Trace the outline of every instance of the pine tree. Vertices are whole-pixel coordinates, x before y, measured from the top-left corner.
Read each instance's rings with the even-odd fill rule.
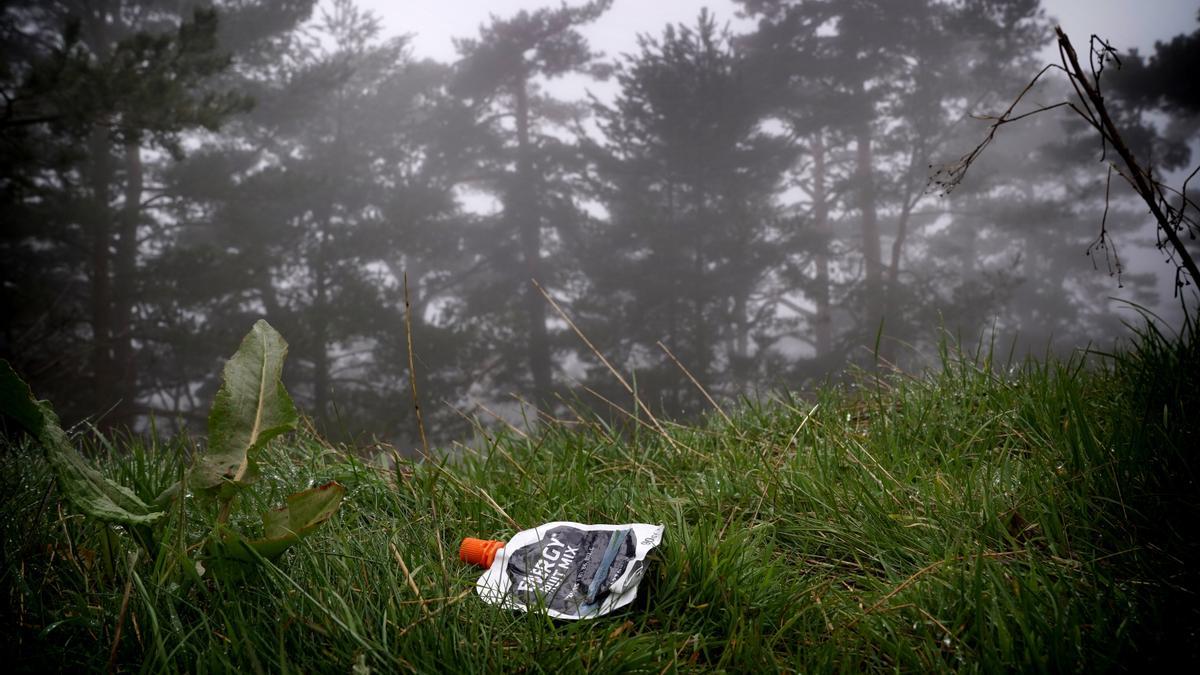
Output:
[[[85,390],[71,386],[62,397],[70,412],[113,410],[104,423],[127,423],[138,410],[136,310],[144,283],[141,271],[150,217],[147,212],[147,157],[166,160],[181,156],[184,136],[197,128],[215,129],[225,118],[248,107],[242,94],[213,86],[216,78],[229,67],[230,57],[217,45],[218,12],[207,8],[181,14],[178,2],[69,2],[7,3],[0,26],[15,37],[15,57],[3,70],[6,107],[2,138],[18,160],[3,165],[5,207],[27,215],[22,228],[6,232],[2,256],[19,270],[31,259],[48,258],[53,261],[26,275],[9,277],[12,299],[6,302],[6,335],[2,350],[30,372],[63,374],[72,382],[84,375],[92,384]],[[38,338],[46,327],[55,328],[54,347]]]
[[[936,165],[977,141],[978,128],[969,117],[1004,107],[1037,68],[1035,54],[1050,33],[1038,1],[938,3],[930,0],[829,2],[751,0],[741,3],[760,23],[744,43],[751,58],[778,84],[777,107],[805,151],[795,173],[807,199],[796,204],[797,225],[811,224],[813,236],[792,238],[793,245],[817,247],[806,253],[800,249],[786,276],[795,287],[780,303],[808,317],[818,358],[831,342],[849,346],[871,345],[881,324],[886,335],[880,355],[889,360],[898,358],[896,344],[919,346],[942,316],[952,318],[950,329],[979,326],[1000,315],[1000,329],[1056,326],[1062,331],[1094,306],[1063,287],[1089,283],[1090,265],[1080,265],[1088,243],[1061,234],[1074,216],[1065,207],[1080,178],[1053,161],[1018,173],[1024,210],[1014,209],[1010,189],[987,183],[938,201],[927,182]],[[1056,294],[1071,311],[1059,307],[1052,323],[1027,315],[1022,288],[1040,298]],[[1027,264],[1055,251],[1047,269],[1023,270],[1013,262],[1019,254]],[[1030,153],[1053,141],[1042,136],[1020,146]],[[858,257],[830,256],[848,242]],[[826,333],[839,304],[844,308],[832,336]],[[1067,250],[1079,257],[1070,264],[1061,259]],[[1038,236],[1027,239],[1022,232],[1034,229]],[[858,225],[853,234],[840,225]]]
[[[332,3],[288,48],[267,79],[260,81],[257,108],[176,173],[176,186],[190,198],[181,206],[196,212],[172,266],[182,266],[184,279],[198,278],[206,292],[189,298],[183,287],[174,290],[193,302],[182,311],[204,315],[203,338],[212,344],[262,315],[289,336],[297,367],[293,389],[322,428],[330,434],[372,432],[393,440],[414,429],[407,415],[398,415],[397,401],[407,400],[408,375],[405,340],[403,278],[408,275],[414,307],[413,328],[423,361],[443,365],[428,375],[435,385],[424,392],[434,400],[454,399],[463,379],[454,354],[459,327],[425,320],[431,304],[445,301],[441,286],[453,275],[461,246],[453,188],[453,168],[464,161],[449,139],[455,130],[446,128],[447,107],[438,102],[448,70],[435,64],[411,60],[405,38],[382,39],[378,18],[345,0]],[[216,385],[203,363],[189,362],[184,382]]]
[[[599,74],[594,54],[577,28],[598,18],[611,4],[611,0],[594,0],[576,7],[522,11],[508,19],[493,18],[491,24],[481,28],[479,38],[456,41],[461,56],[453,92],[468,101],[476,113],[478,122],[492,133],[497,154],[483,155],[480,169],[487,177],[482,184],[498,193],[503,204],[502,220],[479,243],[477,252],[487,269],[483,284],[472,289],[472,306],[490,316],[498,335],[488,341],[493,348],[525,343],[524,361],[530,379],[525,391],[536,406],[548,404],[554,385],[554,355],[547,327],[546,304],[533,282],[553,288],[559,273],[542,253],[547,244],[568,235],[560,230],[578,217],[568,195],[566,199],[552,183],[561,176],[561,160],[572,153],[547,128],[564,106],[538,93],[538,81],[574,73]],[[491,375],[501,382],[524,379],[494,351],[489,358]]]
[[[705,388],[741,390],[762,374],[761,366],[779,328],[773,314],[764,311],[757,298],[772,270],[779,264],[778,223],[772,200],[793,157],[780,137],[761,128],[770,110],[762,82],[734,48],[728,31],[719,31],[713,16],[703,11],[695,27],[667,27],[660,39],[641,38],[640,51],[629,59],[617,78],[622,88],[614,106],[597,108],[608,144],[595,152],[609,224],[597,228],[580,263],[592,282],[590,300],[579,305],[596,318],[587,332],[600,336],[607,350],[637,370],[641,391],[680,413],[696,409],[699,396],[655,343],[666,343]]]

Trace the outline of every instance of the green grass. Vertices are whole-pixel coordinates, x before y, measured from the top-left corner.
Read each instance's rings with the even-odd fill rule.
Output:
[[[237,582],[178,583],[182,547],[205,533],[204,518],[180,533],[178,508],[214,519],[215,507],[191,496],[176,506],[160,558],[129,563],[132,539],[81,518],[59,502],[37,448],[10,441],[0,460],[4,642],[10,665],[29,670],[106,669],[116,642],[115,667],[128,671],[264,672],[525,671],[673,672],[677,670],[770,671],[1126,671],[1197,658],[1199,548],[1190,529],[1200,511],[1195,480],[1200,344],[1190,326],[1181,337],[1163,336],[1150,327],[1123,353],[999,367],[986,354],[944,353],[941,369],[921,376],[860,377],[854,386],[826,388],[811,398],[785,396],[711,416],[696,426],[668,425],[668,440],[643,418],[614,427],[593,416],[552,426],[535,438],[488,432],[479,453],[437,463],[402,464],[399,473],[377,469],[309,435],[271,446],[283,469],[265,479],[259,503],[244,499],[233,518],[252,530],[258,511],[309,484],[335,479],[349,487],[347,503],[327,526],[272,566]],[[456,561],[461,536],[499,537],[555,519],[665,523],[666,533],[634,605],[598,620],[566,623],[486,606],[470,590],[479,572]],[[194,448],[181,440],[149,444],[127,437],[104,444],[85,440],[100,465],[148,499],[175,480]]]

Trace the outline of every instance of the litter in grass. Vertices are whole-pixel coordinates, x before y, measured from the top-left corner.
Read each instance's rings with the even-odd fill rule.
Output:
[[[519,532],[508,542],[465,538],[460,547],[460,560],[488,568],[476,583],[476,591],[486,603],[523,611],[541,611],[554,618],[571,620],[601,616],[632,602],[644,573],[646,555],[661,542],[664,526],[650,524],[588,525],[571,522],[551,522],[540,527]]]

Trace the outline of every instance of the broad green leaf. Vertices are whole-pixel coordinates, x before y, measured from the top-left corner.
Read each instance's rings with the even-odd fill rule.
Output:
[[[335,481],[290,495],[285,506],[263,513],[264,535],[261,539],[247,540],[236,534],[231,534],[225,541],[223,556],[246,561],[254,561],[260,556],[269,560],[276,558],[289,548],[317,529],[330,518],[340,508],[346,489]]]
[[[171,506],[175,499],[179,497],[183,486],[181,481],[177,481],[166,488],[157,496],[153,500],[152,505],[158,508],[166,509]]]
[[[298,418],[296,410],[281,381],[282,370],[287,351],[287,342],[266,322],[260,319],[243,340],[238,350],[225,366],[222,385],[216,396],[208,421],[208,446],[206,454],[195,467],[192,485],[199,489],[212,492],[228,486],[238,488],[253,482],[257,475],[256,456],[263,445],[280,434],[295,428]]]
[[[86,515],[108,522],[129,525],[150,524],[162,517],[166,512],[153,509],[142,501],[134,492],[110,480],[87,463],[72,446],[56,415],[48,404],[37,400],[26,383],[15,373],[7,362],[0,362],[0,412],[18,422],[42,445],[63,496],[77,509]]]

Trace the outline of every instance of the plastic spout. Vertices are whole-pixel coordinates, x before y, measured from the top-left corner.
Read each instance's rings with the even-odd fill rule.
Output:
[[[467,537],[462,540],[459,551],[459,557],[462,562],[473,564],[485,568],[490,568],[494,561],[496,552],[505,546],[505,541],[487,540]]]

